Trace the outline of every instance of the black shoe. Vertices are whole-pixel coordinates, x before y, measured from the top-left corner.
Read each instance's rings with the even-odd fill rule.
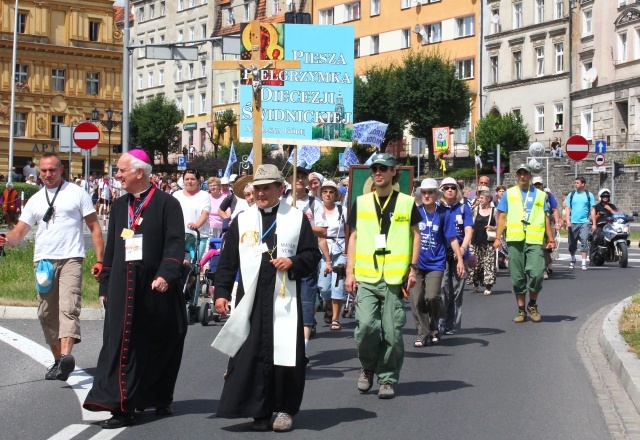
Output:
[[[58,372],[58,369],[60,361],[56,360],[52,366],[50,367],[45,375],[45,379],[48,380],[56,380]]]
[[[117,429],[125,426],[129,426],[135,424],[135,417],[131,414],[124,415],[114,415],[109,419],[99,422],[100,426],[104,429]]]
[[[56,379],[63,381],[67,380],[71,372],[73,372],[75,368],[75,361],[74,357],[70,354],[61,356]]]
[[[171,415],[175,412],[174,411],[171,405],[166,405],[168,406],[164,406],[156,407],[156,408],[155,412],[157,416],[167,416]]]
[[[316,334],[316,325],[311,326],[310,337],[314,337]]]

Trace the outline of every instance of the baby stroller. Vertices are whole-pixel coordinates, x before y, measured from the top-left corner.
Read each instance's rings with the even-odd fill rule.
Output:
[[[199,252],[200,234],[198,230],[194,230],[195,234],[191,233],[187,233],[185,237],[185,254],[189,254],[185,258],[189,263],[184,266],[182,279],[184,283],[183,288],[183,292],[186,302],[187,316],[189,324],[195,323],[198,319],[200,310],[198,303],[202,288],[199,272],[200,272]]]
[[[199,310],[198,319],[202,326],[207,326],[212,319],[215,322],[220,322],[223,317],[219,314],[215,312],[213,293],[213,287],[215,274],[220,258],[220,253],[222,242],[222,238],[210,238],[209,242],[210,246],[210,250],[217,250],[218,252],[214,253],[209,260],[209,269],[205,274],[203,282],[203,294],[206,298],[208,292],[209,296],[202,305]]]

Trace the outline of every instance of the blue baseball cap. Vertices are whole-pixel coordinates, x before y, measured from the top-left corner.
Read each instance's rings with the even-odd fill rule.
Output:
[[[43,294],[48,293],[51,289],[53,283],[54,273],[54,269],[52,263],[48,260],[44,259],[39,261],[37,266],[35,275],[36,279],[36,288],[39,294]]]

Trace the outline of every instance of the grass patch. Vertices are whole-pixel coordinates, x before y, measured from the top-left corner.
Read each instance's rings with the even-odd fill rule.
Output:
[[[27,240],[21,246],[11,247],[5,247],[5,255],[0,262],[0,305],[9,306],[36,306],[38,301],[38,294],[35,287],[35,277],[33,265],[34,245],[33,240]],[[83,307],[94,308],[99,307],[98,294],[98,284],[91,273],[91,268],[96,262],[95,250],[87,250],[83,265],[83,279],[82,283]]]
[[[619,330],[621,335],[630,346],[632,351],[640,358],[640,292],[633,295],[631,303],[623,310],[619,322]]]

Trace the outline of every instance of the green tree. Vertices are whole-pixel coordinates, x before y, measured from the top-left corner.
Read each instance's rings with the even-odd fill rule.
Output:
[[[160,94],[143,103],[135,104],[130,115],[130,138],[132,143],[139,145],[153,158],[156,154],[162,155],[164,164],[168,163],[168,153],[180,152],[181,134],[178,124],[182,121],[183,115],[174,102],[167,100],[164,95]]]
[[[477,145],[480,155],[484,162],[495,154],[497,144],[501,144],[501,163],[508,163],[509,152],[526,149],[528,146],[530,134],[520,114],[508,113],[502,115],[491,113],[479,121],[474,131],[475,139],[470,139],[470,145]]]
[[[405,120],[398,108],[402,103],[394,100],[398,68],[391,65],[375,65],[368,68],[363,74],[364,79],[360,77],[356,77],[354,85],[354,122],[361,122],[373,120],[389,124],[380,149],[383,153],[390,141],[402,140]]]
[[[469,117],[471,109],[471,95],[468,84],[463,80],[457,78],[453,62],[437,50],[421,51],[411,51],[405,56],[403,65],[399,67],[395,79],[395,85],[390,88],[393,92],[392,101],[399,104],[397,110],[408,124],[412,136],[427,139],[429,168],[434,170],[435,156],[432,141],[432,128],[444,126],[454,128],[459,128],[464,126]]]
[[[221,116],[217,117],[215,122],[216,134],[215,138],[212,142],[214,147],[214,157],[217,157],[220,143],[220,139],[226,132],[228,127],[234,126],[237,121],[237,117],[234,112],[230,109],[223,112]]]

